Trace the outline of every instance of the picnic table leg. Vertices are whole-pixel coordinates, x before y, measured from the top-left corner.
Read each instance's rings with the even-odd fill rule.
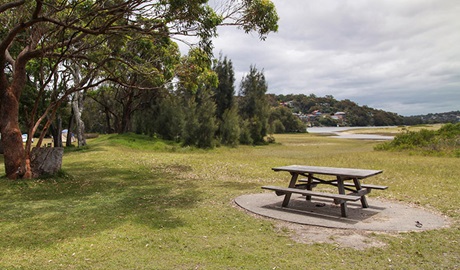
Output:
[[[339,194],[345,194],[345,192],[344,181],[342,177],[338,176],[337,177],[337,183]],[[343,201],[340,203],[341,207],[341,211],[342,217],[347,217],[348,213],[347,212],[347,202],[345,201]]]
[[[298,175],[298,173],[291,173],[292,176],[288,187],[291,188],[295,188],[295,185],[297,181]],[[291,193],[286,193],[282,205],[282,207],[287,207],[289,203],[291,197]]]
[[[355,178],[353,178],[353,181],[357,191],[361,190],[362,189],[359,179]],[[366,195],[362,195],[360,200],[361,200],[362,207],[364,208],[368,208],[368,205],[367,200],[365,196]]]
[[[313,174],[308,174],[307,190],[312,191],[313,178]],[[307,195],[306,198],[307,201],[311,201],[311,196]]]

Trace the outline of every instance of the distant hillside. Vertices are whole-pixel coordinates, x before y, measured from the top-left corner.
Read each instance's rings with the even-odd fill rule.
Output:
[[[433,123],[455,123],[459,121],[460,111],[455,112],[405,117],[392,112],[389,112],[372,108],[365,105],[361,106],[354,102],[348,99],[342,100],[336,100],[331,94],[324,97],[319,97],[313,94],[307,95],[302,94],[278,95],[270,94],[268,96],[272,107],[283,106],[290,108],[292,112],[309,125],[316,126],[334,126],[338,125],[347,126],[380,126],[403,125],[428,124]]]
[[[460,111],[451,111],[453,112],[437,113],[432,113],[424,115],[418,115],[407,117],[405,117],[407,122],[409,122],[415,124],[423,124],[444,123],[456,123],[460,122]]]

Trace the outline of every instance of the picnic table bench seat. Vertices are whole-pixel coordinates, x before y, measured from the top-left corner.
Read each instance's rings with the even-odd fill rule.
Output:
[[[265,189],[275,191],[278,196],[295,193],[295,194],[299,194],[307,196],[312,196],[328,198],[332,198],[336,204],[340,204],[342,200],[343,201],[355,201],[360,200],[361,197],[356,193],[355,195],[354,193],[346,195],[344,194],[336,194],[321,192],[317,192],[304,189],[292,188],[288,188],[276,186],[262,186],[262,189]]]

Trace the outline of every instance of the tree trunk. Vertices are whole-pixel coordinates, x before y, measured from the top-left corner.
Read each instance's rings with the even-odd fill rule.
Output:
[[[12,66],[14,71],[12,77],[11,84],[7,79],[4,71],[5,67],[5,57],[0,56],[0,127],[1,139],[4,149],[4,157],[5,171],[7,178],[11,179],[26,178],[32,178],[30,162],[30,155],[29,148],[24,148],[21,131],[19,127],[19,102],[22,91],[24,89],[27,78],[26,67],[27,63],[34,55],[31,51],[33,46],[28,45],[20,52],[16,60]],[[26,146],[29,147],[32,135],[29,135]],[[0,51],[1,54],[10,54],[6,51]]]
[[[75,92],[74,97],[72,101],[72,107],[74,116],[75,124],[76,124],[75,131],[77,136],[78,142],[78,147],[84,146],[86,145],[86,141],[84,133],[85,133],[85,127],[84,123],[81,118],[81,116],[83,109],[83,93],[79,92]]]
[[[125,112],[122,117],[122,120],[121,129],[119,133],[126,133],[131,131],[131,113],[129,112]]]
[[[71,116],[69,117],[69,121],[67,129],[66,142],[66,147],[71,147],[72,145],[72,137],[73,139],[72,132],[74,124],[74,111],[72,107],[71,112]]]
[[[0,131],[2,135],[1,140],[4,150],[4,160],[6,176],[10,179],[16,179],[25,177],[30,178],[31,177],[30,164],[30,158],[25,152],[22,139],[22,134],[18,122],[19,103],[11,88],[7,88],[3,93],[2,100],[2,105],[0,109],[1,121],[0,127],[1,127]]]
[[[106,133],[109,134],[113,133],[110,121],[110,113],[108,108],[106,107],[103,108],[106,110],[104,110],[106,118]]]
[[[78,143],[78,147],[86,145],[86,140],[84,135],[85,129],[84,123],[81,118],[81,116],[83,109],[83,100],[84,96],[81,91],[77,91],[73,93],[73,97],[71,103],[71,105],[75,122],[75,130],[77,137]],[[74,63],[70,68],[74,78],[75,83],[80,84],[81,82],[81,74],[80,67]],[[70,134],[70,128],[69,131]]]
[[[55,128],[52,124],[51,128],[51,132],[53,137],[53,143],[54,147],[62,147],[62,120],[60,115],[59,114],[56,118],[56,126]]]
[[[130,131],[131,131],[131,118],[133,110],[133,105],[134,91],[131,90],[127,96],[126,97],[126,101],[123,105],[121,128],[121,129],[119,133],[126,133]]]

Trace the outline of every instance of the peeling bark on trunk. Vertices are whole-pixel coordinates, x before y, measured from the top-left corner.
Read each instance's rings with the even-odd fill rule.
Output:
[[[18,124],[18,106],[19,104],[17,98],[13,94],[11,89],[6,89],[2,97],[2,107],[0,108],[1,122],[1,141],[4,148],[4,160],[6,176],[11,179],[16,179],[26,177],[30,177],[30,161],[29,157],[26,157],[22,139],[22,134]]]
[[[29,148],[24,148],[22,137],[22,133],[19,127],[18,117],[19,111],[19,102],[22,91],[24,89],[27,77],[26,68],[27,62],[32,58],[37,56],[37,52],[31,52],[35,45],[36,40],[32,37],[31,43],[22,50],[17,57],[16,62],[11,59],[9,61],[14,71],[10,83],[7,79],[4,70],[5,60],[12,57],[10,56],[6,46],[4,50],[0,50],[1,55],[0,58],[0,89],[0,127],[1,139],[4,149],[4,160],[6,176],[10,179],[27,178],[31,178],[30,155]],[[30,146],[30,141],[32,136],[29,136],[26,146]],[[38,36],[34,38],[40,38]]]
[[[86,144],[86,140],[84,134],[85,130],[85,126],[83,120],[82,122],[81,116],[83,109],[83,103],[84,95],[82,91],[75,91],[71,103],[73,115],[75,126],[75,132],[77,136],[78,143],[78,147],[85,146]],[[69,67],[73,75],[74,81],[79,84],[81,83],[81,73],[79,65],[73,65]],[[70,127],[69,132],[70,134]]]
[[[83,109],[83,93],[79,92],[74,93],[74,98],[72,102],[72,107],[74,115],[75,125],[75,132],[77,136],[78,143],[78,147],[84,146],[86,145],[86,141],[84,133],[85,133],[85,127],[84,123],[81,118],[81,116]]]
[[[1,141],[4,146],[4,156],[5,172],[8,179],[14,179],[23,178],[25,174],[28,169],[30,171],[30,167],[27,169],[26,165],[30,165],[30,163],[27,164],[24,158],[25,151],[24,151],[21,133],[18,127],[3,128]]]

